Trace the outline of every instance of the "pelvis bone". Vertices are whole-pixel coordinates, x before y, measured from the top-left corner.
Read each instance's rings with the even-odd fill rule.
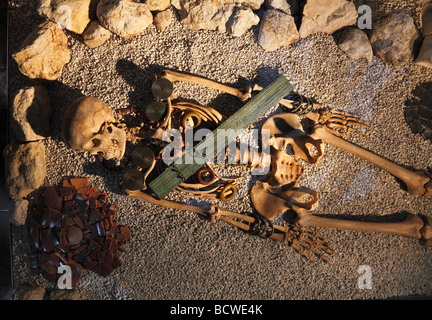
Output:
[[[282,114],[278,114],[269,118],[263,125],[261,130],[269,130],[270,134],[270,145],[280,151],[285,151],[288,145],[290,146],[294,154],[295,160],[301,159],[311,164],[315,164],[322,158],[324,151],[324,145],[320,139],[315,139],[305,133],[297,115],[292,113],[284,113]]]
[[[308,210],[314,210],[318,202],[318,196],[315,191],[301,187],[297,181],[301,173],[293,181],[281,179],[280,171],[285,169],[289,171],[293,163],[285,159],[281,162],[280,157],[288,144],[292,147],[295,159],[301,159],[311,163],[316,163],[323,155],[322,143],[328,143],[371,162],[382,168],[401,180],[406,184],[409,193],[416,195],[432,195],[432,185],[430,176],[418,171],[414,172],[397,165],[392,162],[348,142],[338,136],[347,137],[337,129],[352,131],[364,134],[353,127],[367,127],[366,123],[356,117],[338,111],[321,109],[310,113],[307,117],[314,122],[312,133],[308,135],[304,132],[297,115],[289,113],[276,115],[268,119],[262,128],[270,130],[271,146],[282,151],[272,152],[272,169],[266,182],[257,181],[251,191],[251,200],[256,210],[270,220],[290,209],[294,210],[297,215],[295,224],[300,227],[324,227],[373,232],[389,233],[422,240],[423,244],[432,245],[432,227],[429,219],[420,217],[410,214],[401,222],[364,222],[321,217],[311,214]],[[318,155],[312,156],[308,144],[314,146],[318,151]]]
[[[79,151],[87,151],[94,155],[99,153],[106,159],[113,159],[120,160],[123,156],[125,152],[126,142],[126,132],[115,126],[115,118],[108,106],[99,99],[94,97],[81,97],[74,101],[67,109],[63,117],[61,128],[63,137],[67,144],[73,149]]]
[[[314,210],[318,203],[318,195],[316,191],[305,187],[301,187],[297,182],[292,185],[290,185],[278,188],[272,187],[267,182],[257,181],[251,190],[251,199],[254,207],[257,211],[259,213],[271,221],[277,216],[285,212],[293,206],[296,206],[310,210]]]

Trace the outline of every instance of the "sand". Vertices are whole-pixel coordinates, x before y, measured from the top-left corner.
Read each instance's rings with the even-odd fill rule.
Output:
[[[315,34],[289,47],[266,53],[257,43],[258,26],[237,38],[211,31],[189,31],[175,19],[166,31],[159,33],[153,25],[139,35],[127,41],[114,36],[102,46],[94,49],[87,48],[80,36],[67,31],[72,57],[58,80],[47,83],[54,110],[51,123],[51,136],[44,141],[47,157],[47,174],[45,185],[59,184],[65,177],[76,176],[89,177],[92,186],[108,193],[110,201],[119,206],[118,221],[129,226],[133,235],[124,252],[119,255],[124,264],[107,278],[86,270],[77,288],[84,299],[161,299],[247,299],[270,300],[307,299],[375,299],[432,294],[432,250],[420,245],[418,240],[391,235],[316,228],[339,254],[332,264],[308,262],[287,245],[249,235],[221,221],[213,225],[196,214],[159,207],[126,198],[120,186],[121,174],[107,170],[93,156],[71,150],[60,137],[60,120],[68,104],[80,96],[95,96],[106,102],[112,110],[133,106],[142,110],[151,99],[151,75],[165,67],[200,75],[223,83],[237,85],[250,81],[266,86],[280,74],[284,74],[299,92],[331,107],[357,114],[372,124],[367,138],[351,134],[349,140],[369,150],[409,168],[422,169],[432,165],[432,144],[410,131],[403,114],[405,102],[417,85],[432,80],[432,70],[411,64],[400,67],[386,65],[374,57],[371,64],[350,60],[336,45],[337,35]],[[305,172],[299,183],[319,191],[320,203],[314,213],[325,216],[368,221],[399,221],[407,212],[431,216],[432,199],[408,195],[396,179],[380,168],[326,144],[324,158],[316,165],[305,164]],[[34,1],[11,1],[9,45],[10,54],[15,51],[25,37],[42,20],[34,10]],[[24,284],[54,288],[56,284],[29,273],[25,227],[13,227],[13,261],[15,288]],[[188,84],[179,84],[175,90],[179,96],[222,111],[238,109],[242,104],[237,100],[210,89]],[[367,4],[371,6],[375,17],[395,9],[403,8],[412,13],[419,28],[419,12],[416,1],[355,1],[356,6]],[[237,212],[252,209],[249,193],[253,180],[248,172],[236,171],[244,177],[238,195],[230,202],[217,204]],[[17,90],[31,83],[18,69],[16,63],[9,58],[9,100],[10,104]],[[363,265],[371,271],[371,289],[360,289],[358,282],[364,274]],[[280,216],[274,223],[288,226],[288,218]],[[169,198],[200,204],[171,194]],[[270,114],[282,110],[275,107]]]

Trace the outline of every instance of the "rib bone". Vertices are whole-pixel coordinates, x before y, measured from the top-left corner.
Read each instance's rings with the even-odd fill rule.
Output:
[[[328,131],[325,126],[320,125],[316,125],[311,136],[316,139],[320,139],[327,143],[331,144],[368,161],[376,165],[385,170],[405,183],[406,186],[409,193],[413,195],[432,195],[432,186],[429,182],[430,178],[420,171],[411,171],[396,164],[375,154],[335,136]]]
[[[251,98],[252,88],[248,86],[244,88],[239,89],[224,85],[214,81],[200,77],[181,73],[169,70],[164,70],[161,76],[162,78],[166,78],[172,82],[178,81],[182,81],[201,85],[221,91],[232,95],[238,97],[241,101],[245,101]]]

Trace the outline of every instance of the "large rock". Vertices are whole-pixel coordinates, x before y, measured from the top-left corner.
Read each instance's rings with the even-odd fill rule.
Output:
[[[370,35],[370,40],[375,55],[384,62],[393,65],[403,65],[413,60],[413,49],[415,40],[418,38],[419,34],[415,26],[413,18],[407,11],[401,10],[396,10],[373,23],[373,28]]]
[[[11,199],[13,200],[9,202],[8,214],[9,212],[9,218],[11,223],[16,226],[21,226],[25,224],[26,222],[29,202],[25,199]]]
[[[28,35],[21,45],[18,51],[12,55],[12,56],[17,63],[21,72],[25,75],[32,79],[38,79],[55,80],[61,75],[61,71],[64,65],[70,61],[70,52],[67,46],[67,38],[62,29],[55,23],[50,21],[46,21],[36,27],[34,31]]]
[[[300,27],[303,13],[302,11],[303,5],[302,6],[302,1],[298,0],[265,0],[265,8],[268,9],[277,10],[289,14],[293,17],[297,27],[298,28]]]
[[[432,1],[427,3],[423,4],[422,8],[421,23],[422,31],[422,35],[425,37],[432,34]]]
[[[102,26],[114,33],[125,39],[128,39],[142,33],[153,21],[153,17],[151,12],[145,3],[140,3],[129,0],[100,0],[97,9],[97,16]]]
[[[70,290],[59,289],[55,289],[51,291],[49,295],[49,300],[81,300],[81,296],[78,290],[74,290],[68,289]]]
[[[415,61],[415,64],[426,67],[431,68],[432,68],[432,35],[429,35],[424,38],[418,55]]]
[[[253,10],[259,10],[261,6],[264,2],[266,0],[240,0],[236,1],[233,2],[236,2],[238,5],[242,6],[246,6],[252,9]]]
[[[162,32],[163,31],[170,25],[172,20],[173,14],[172,10],[168,9],[167,10],[159,12],[158,12],[155,14],[153,22],[157,30]]]
[[[287,0],[266,0],[265,2],[265,6],[267,9],[278,10],[282,11],[286,13],[291,13],[291,7]]]
[[[415,64],[430,68],[432,68],[432,2],[428,2],[423,4],[422,9],[422,14],[421,18],[422,26],[422,34],[424,38],[419,52],[417,57],[415,61]]]
[[[344,27],[353,25],[357,23],[358,14],[354,4],[352,1],[342,0],[308,0],[303,10],[303,16],[299,32],[301,38],[305,38],[312,34],[320,32],[331,34],[336,31]]]
[[[261,20],[258,37],[258,43],[265,51],[274,51],[283,46],[287,46],[295,43],[299,41],[299,34],[294,19],[290,14],[277,10],[270,9],[272,10],[266,10]]]
[[[12,110],[12,116],[11,127],[17,139],[22,142],[31,141],[35,141],[43,139],[50,135],[50,118],[52,111],[51,102],[48,91],[45,86],[29,86],[18,91],[14,99]]]
[[[365,59],[369,62],[371,62],[373,57],[373,52],[372,47],[369,41],[368,37],[365,32],[357,28],[346,28],[342,33],[338,43],[339,48],[347,54],[351,59],[356,60]]]
[[[260,20],[258,16],[249,8],[244,8],[236,7],[232,15],[229,19],[227,23],[227,32],[233,36],[238,37],[242,35],[253,26],[258,24]]]
[[[220,1],[204,0],[200,1],[180,0],[178,5],[180,6],[179,12],[181,21],[184,27],[193,30],[216,30],[220,32],[228,32],[234,36],[240,36],[248,29],[259,22],[259,18],[253,13],[252,9],[261,5],[263,1],[256,2],[254,1],[240,1],[224,0]]]
[[[92,21],[88,28],[86,30],[83,34],[84,43],[90,48],[94,48],[102,45],[111,37],[112,33],[108,30],[103,27],[99,22],[100,21]]]
[[[171,4],[170,0],[145,0],[144,2],[148,7],[150,11],[163,11],[167,9],[171,6]]]
[[[39,14],[58,24],[63,28],[74,32],[78,34],[82,34],[87,26],[90,22],[90,18],[91,4],[93,0],[41,0],[37,9]]]
[[[4,150],[5,166],[6,184],[8,188],[10,197],[13,199],[22,199],[41,186],[44,182],[46,174],[46,162],[44,145],[42,141],[37,141],[24,144],[11,144],[6,146]]]
[[[17,288],[14,294],[14,300],[44,300],[46,293],[46,289],[42,287],[32,287],[25,285],[24,285]]]

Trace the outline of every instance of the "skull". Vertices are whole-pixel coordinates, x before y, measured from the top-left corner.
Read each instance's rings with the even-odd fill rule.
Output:
[[[79,151],[88,151],[93,155],[98,154],[102,155],[105,159],[111,159],[120,160],[123,156],[125,152],[126,142],[126,132],[114,125],[115,118],[108,106],[99,99],[94,97],[82,97],[75,100],[67,109],[62,120],[62,135],[67,144],[73,149]]]

